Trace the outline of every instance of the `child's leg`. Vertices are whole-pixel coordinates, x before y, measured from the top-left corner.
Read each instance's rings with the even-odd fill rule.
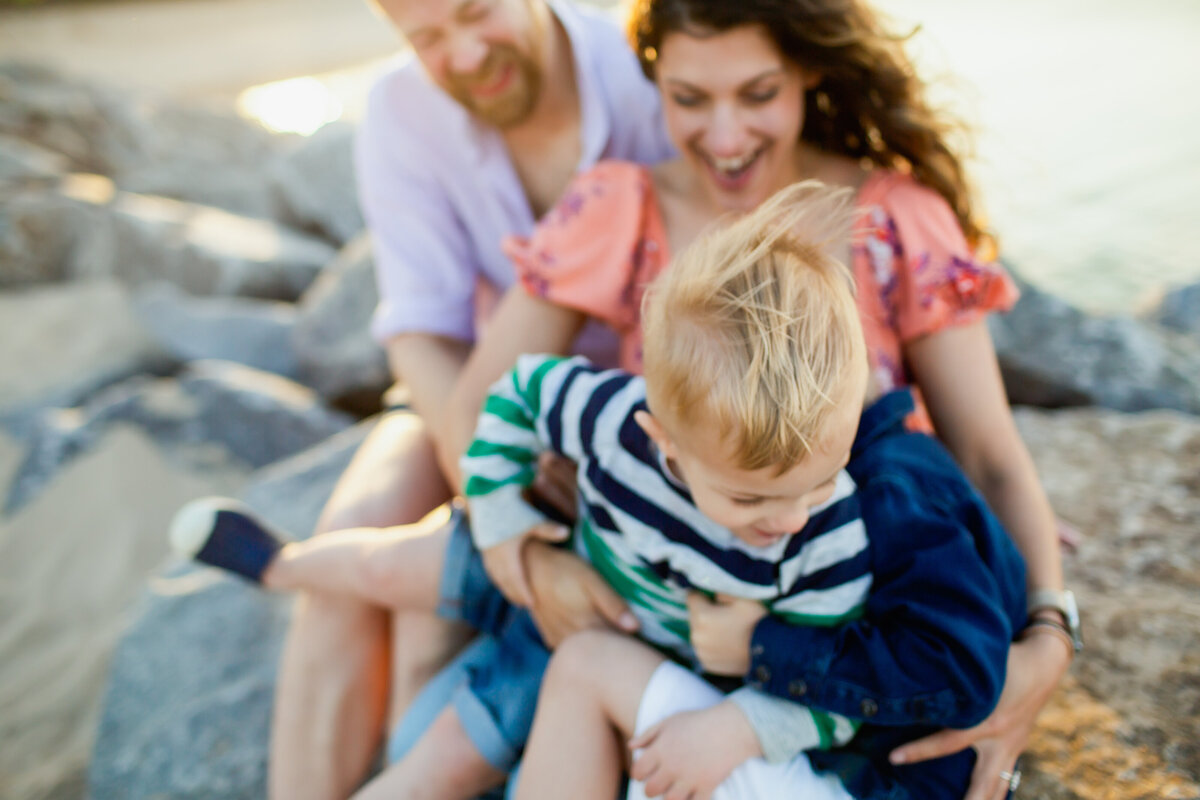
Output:
[[[664,657],[644,643],[623,635],[590,630],[568,638],[554,653],[543,681],[530,740],[526,748],[516,792],[517,800],[536,800],[563,795],[564,787],[571,787],[570,797],[610,800],[616,796],[628,753],[626,742],[633,731],[642,692]]]

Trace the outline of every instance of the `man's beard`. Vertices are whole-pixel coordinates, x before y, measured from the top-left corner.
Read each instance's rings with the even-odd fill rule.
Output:
[[[473,73],[466,75],[449,74],[448,93],[472,114],[484,122],[503,129],[514,126],[526,120],[533,111],[541,89],[542,70],[534,60],[510,44],[497,44],[492,46],[482,65]],[[480,99],[470,91],[474,87],[495,81],[501,72],[512,67],[515,71],[508,85],[499,95]]]

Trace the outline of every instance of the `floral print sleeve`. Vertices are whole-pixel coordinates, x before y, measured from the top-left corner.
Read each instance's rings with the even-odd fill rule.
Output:
[[[868,208],[868,232],[865,246],[891,326],[902,344],[949,327],[970,324],[992,311],[1008,311],[1019,294],[1014,283],[1001,266],[976,259],[949,205],[941,196],[907,176],[890,173],[871,183],[860,202]]]
[[[514,264],[518,282],[530,293],[562,306],[574,308],[609,325],[621,333],[627,333],[638,326],[642,269],[647,249],[657,250],[657,242],[647,242],[648,199],[651,195],[649,174],[643,166],[622,162],[603,162],[574,178],[555,207],[541,219],[530,237],[508,237],[503,248]]]

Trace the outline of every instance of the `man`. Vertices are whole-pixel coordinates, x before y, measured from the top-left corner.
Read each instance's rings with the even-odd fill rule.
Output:
[[[373,234],[381,300],[373,326],[396,377],[407,385],[411,410],[386,414],[363,444],[333,492],[315,532],[361,526],[385,526],[416,522],[452,495],[437,466],[440,413],[475,338],[476,324],[492,297],[512,282],[512,270],[499,245],[503,235],[529,232],[535,219],[552,205],[575,172],[604,157],[653,162],[670,153],[659,119],[658,100],[615,25],[557,0],[376,0],[377,8],[412,46],[413,54],[380,79],[372,92],[356,149],[360,200]],[[425,614],[390,619],[378,609],[343,599],[308,593],[298,601],[282,658],[273,723],[269,790],[274,798],[332,798],[349,796],[368,771],[386,721],[395,721],[415,693],[465,641],[470,633]],[[456,785],[460,753],[442,749],[434,778],[394,770],[386,791],[392,796],[470,796],[472,786]],[[437,729],[433,741],[461,742],[461,731]]]

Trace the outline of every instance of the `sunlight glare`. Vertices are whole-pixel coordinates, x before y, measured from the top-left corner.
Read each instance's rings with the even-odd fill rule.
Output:
[[[254,86],[246,90],[238,97],[238,110],[244,115],[256,120],[266,127],[277,132],[310,135],[327,123],[338,119],[343,113],[342,103],[322,82],[311,76],[307,76]]]

